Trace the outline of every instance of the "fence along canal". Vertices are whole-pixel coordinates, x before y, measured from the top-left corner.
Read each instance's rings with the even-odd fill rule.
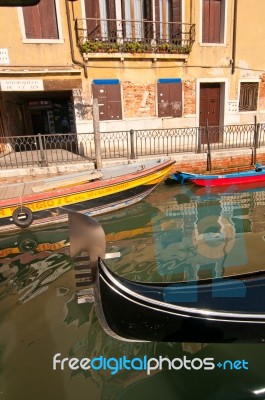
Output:
[[[209,146],[210,150],[253,148],[255,155],[256,149],[265,145],[265,123],[252,124],[219,126],[211,126],[207,128],[198,127],[182,128],[160,129],[117,131],[100,133],[96,131],[97,135],[93,133],[63,133],[0,137],[0,169],[40,166],[40,167],[68,163],[75,163],[87,161],[94,161],[96,157],[95,137],[101,159],[133,159],[144,156],[161,155],[170,155],[184,153],[201,153],[209,151],[206,138],[209,137]]]

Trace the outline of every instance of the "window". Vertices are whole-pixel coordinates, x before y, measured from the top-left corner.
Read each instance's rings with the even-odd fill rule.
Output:
[[[157,85],[158,107],[158,117],[182,117],[182,84],[180,79],[176,78],[170,79],[160,79]]]
[[[239,111],[256,111],[257,109],[258,89],[258,82],[241,82],[240,87],[239,109]]]
[[[99,109],[99,120],[118,120],[122,119],[121,93],[119,80],[113,79],[107,79],[97,80],[97,79],[93,81],[92,87],[93,97],[98,99]]]
[[[126,39],[135,39],[139,40],[148,38],[152,38],[152,23],[150,22],[153,19],[152,14],[152,0],[122,0],[121,4],[122,6],[122,19],[127,21],[123,25],[123,37]]]
[[[181,5],[181,0],[155,0],[155,20],[161,22],[156,24],[157,40],[169,41],[174,42],[181,45],[181,26],[175,23],[182,22],[181,12],[182,14]]]
[[[116,17],[115,4],[115,0],[85,0],[85,6],[87,29],[88,37],[94,39],[107,39],[112,37],[116,39],[116,23],[115,21]]]
[[[26,39],[59,39],[59,33],[57,20],[55,0],[41,0],[39,4],[35,6],[23,7],[23,12],[25,31],[25,35]]]
[[[224,43],[224,4],[225,0],[202,0],[202,43]]]

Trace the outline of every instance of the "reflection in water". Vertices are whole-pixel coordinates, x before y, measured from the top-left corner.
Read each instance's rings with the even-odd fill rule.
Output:
[[[114,376],[107,371],[72,371],[67,368],[63,371],[52,371],[52,359],[54,354],[61,353],[63,357],[120,357],[125,354],[128,358],[148,356],[152,357],[164,355],[170,358],[181,357],[187,353],[183,349],[198,350],[197,357],[247,358],[252,364],[252,369],[245,374],[243,380],[251,389],[261,385],[264,379],[262,364],[264,356],[262,346],[213,345],[199,348],[191,345],[183,347],[176,343],[128,343],[115,340],[107,336],[99,326],[92,303],[77,305],[71,259],[69,255],[69,236],[67,226],[60,226],[53,229],[27,230],[19,235],[1,236],[0,241],[0,316],[1,320],[0,341],[0,386],[5,400],[36,398],[43,400],[48,398],[73,399],[108,399],[152,398],[147,395],[153,392],[152,400],[161,391],[165,398],[195,398],[201,389],[207,399],[221,398],[222,390],[225,398],[232,398],[227,393],[242,382],[242,371],[226,376],[218,369],[204,374],[199,371],[163,371],[148,379],[143,371],[122,371]],[[102,224],[106,233],[108,252],[120,251],[122,255],[120,259],[109,260],[109,264],[119,274],[131,279],[142,281],[166,281],[185,280],[235,273],[264,268],[265,202],[265,190],[247,190],[239,192],[209,193],[204,189],[197,190],[192,186],[160,186],[146,200],[132,207],[97,218]],[[253,398],[248,388],[242,387],[242,398]],[[226,383],[225,390],[220,387]]]

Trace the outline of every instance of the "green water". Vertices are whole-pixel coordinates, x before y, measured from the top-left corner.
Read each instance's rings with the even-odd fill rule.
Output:
[[[0,400],[33,399],[43,400],[50,399],[115,399],[119,400],[142,399],[265,399],[265,393],[256,391],[265,389],[265,348],[263,344],[214,344],[162,343],[127,343],[110,338],[99,326],[92,303],[78,305],[76,299],[74,275],[69,254],[69,238],[67,226],[57,226],[53,228],[0,237]],[[261,188],[256,190],[228,188],[224,193],[210,193],[190,187],[160,185],[146,200],[132,207],[98,218],[105,230],[109,252],[121,251],[121,257],[108,261],[111,268],[123,276],[141,281],[170,281],[196,279],[212,276],[221,276],[265,268],[264,246],[265,224],[265,191]],[[210,371],[181,369],[157,371],[148,376],[145,371],[133,370],[129,371],[123,370],[114,375],[108,370],[71,370],[66,366],[64,370],[53,370],[53,356],[60,352],[62,357],[117,357],[137,358],[166,356],[170,359],[186,357],[190,359],[210,357],[221,363],[228,359],[248,362],[248,369],[226,370],[216,368]]]

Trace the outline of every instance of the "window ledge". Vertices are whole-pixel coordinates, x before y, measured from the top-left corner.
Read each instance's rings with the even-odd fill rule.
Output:
[[[200,43],[198,44],[202,47],[227,47],[227,44],[225,43]]]
[[[64,44],[64,40],[62,39],[24,39],[23,38],[22,43],[27,44]]]
[[[258,112],[258,110],[252,110],[248,111],[238,111],[238,114],[242,115],[243,114],[248,114],[252,113],[253,114]]]
[[[177,54],[157,53],[83,53],[83,57],[84,61],[88,61],[91,59],[120,59],[120,61],[124,61],[124,59],[137,60],[141,59],[146,60],[151,60],[154,62],[158,60],[175,59],[180,60],[184,62],[186,62],[188,58],[188,54]]]

